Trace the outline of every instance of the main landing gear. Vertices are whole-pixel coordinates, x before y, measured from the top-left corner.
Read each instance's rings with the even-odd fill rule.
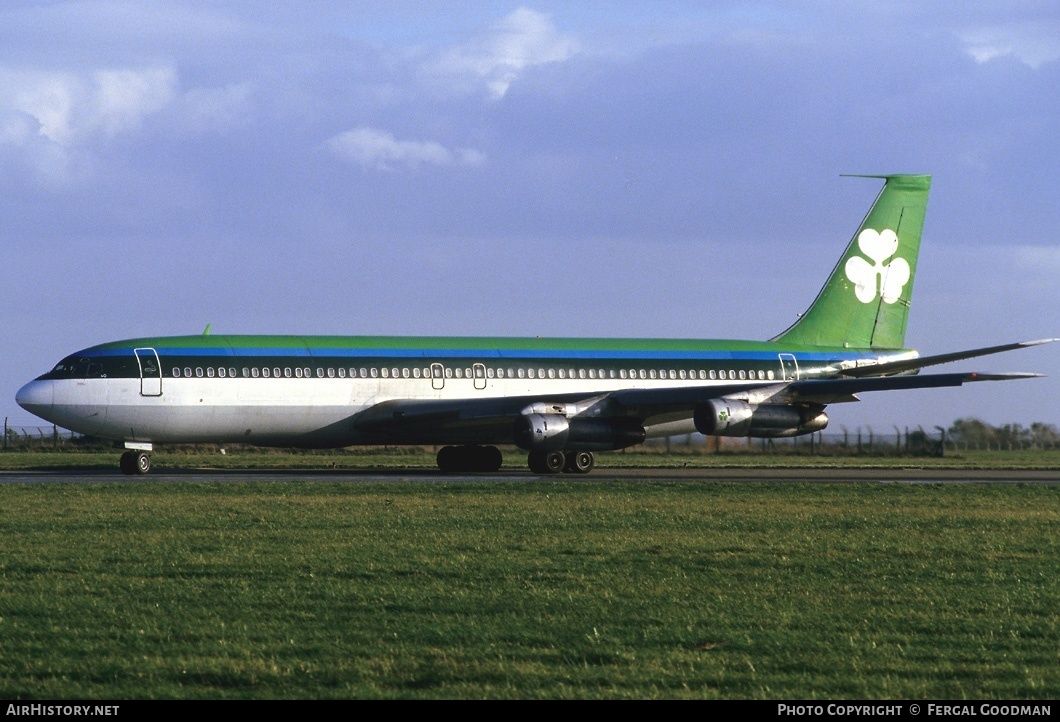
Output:
[[[122,454],[119,464],[120,469],[124,475],[145,475],[150,471],[151,465],[151,459],[149,454],[145,451],[127,451]]]
[[[536,474],[576,473],[585,474],[592,470],[595,464],[595,459],[593,453],[586,451],[531,451],[528,455],[528,464],[530,471]]]
[[[437,465],[442,472],[495,472],[500,469],[503,461],[502,454],[495,446],[445,446],[437,453]]]
[[[445,446],[437,453],[437,466],[443,472],[495,472],[500,469],[503,461],[501,452],[494,446]],[[528,464],[530,471],[536,474],[576,473],[585,474],[592,470],[595,464],[595,456],[589,451],[531,451],[528,456]]]

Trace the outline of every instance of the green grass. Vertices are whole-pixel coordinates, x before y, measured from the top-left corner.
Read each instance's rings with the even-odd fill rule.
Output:
[[[426,483],[173,483],[144,481],[91,484],[0,485],[0,698],[485,698],[1052,699],[1060,695],[1060,487],[1051,484],[991,485],[618,482],[562,479],[536,482]]]

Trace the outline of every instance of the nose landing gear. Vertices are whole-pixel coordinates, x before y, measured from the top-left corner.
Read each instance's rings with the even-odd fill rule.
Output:
[[[145,451],[127,451],[120,457],[119,467],[123,474],[131,476],[134,475],[144,475],[148,473],[151,467],[151,459],[149,454]]]

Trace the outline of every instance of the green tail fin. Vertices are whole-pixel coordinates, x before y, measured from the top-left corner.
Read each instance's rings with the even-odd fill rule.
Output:
[[[883,176],[859,176],[885,179],[883,188],[828,280],[809,309],[794,325],[772,340],[776,342],[805,346],[842,346],[852,348],[872,348],[897,349],[903,346],[931,178],[927,175],[887,175]]]

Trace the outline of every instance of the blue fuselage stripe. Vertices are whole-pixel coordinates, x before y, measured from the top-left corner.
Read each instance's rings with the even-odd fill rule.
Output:
[[[834,351],[830,352],[723,350],[698,351],[686,350],[617,350],[515,349],[491,350],[460,348],[329,348],[308,349],[288,348],[232,348],[212,346],[195,348],[181,347],[175,348],[155,347],[161,357],[231,358],[235,357],[304,358],[408,358],[512,359],[593,360],[607,361],[630,360],[717,361],[739,361],[776,362],[779,355],[794,356],[797,361],[834,363],[840,361],[880,357],[878,352],[864,351]],[[86,357],[113,357],[130,355],[132,348],[88,349],[80,354]]]

